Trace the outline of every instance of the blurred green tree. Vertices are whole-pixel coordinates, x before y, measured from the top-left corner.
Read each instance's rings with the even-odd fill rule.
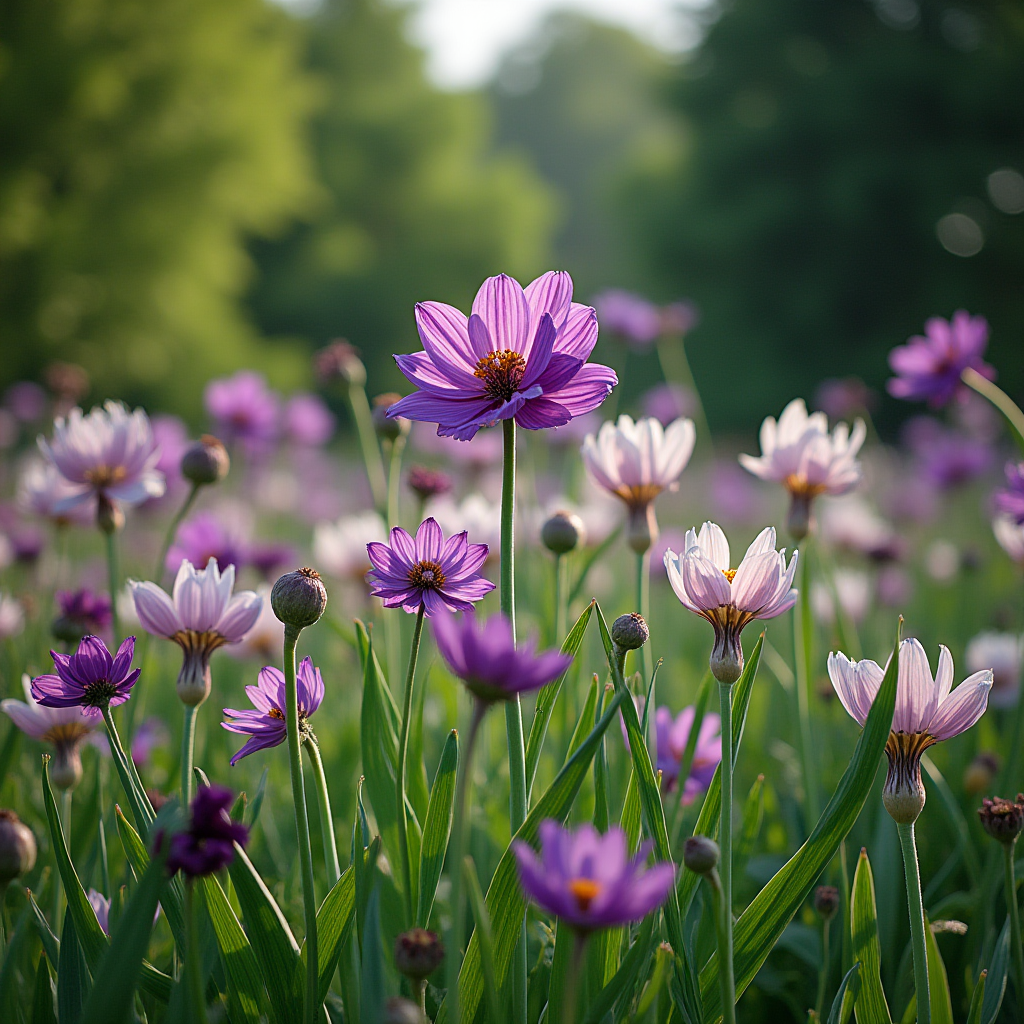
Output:
[[[713,423],[751,426],[798,394],[809,395],[821,377],[855,373],[879,387],[887,376],[886,352],[922,328],[924,319],[963,307],[987,317],[992,327],[991,360],[1000,367],[1000,382],[1019,398],[1024,390],[1022,274],[1024,245],[1024,24],[1019,5],[996,0],[968,3],[867,0],[734,0],[710,8],[704,42],[677,74],[667,98],[692,132],[692,151],[669,173],[639,176],[620,195],[622,213],[641,232],[655,293],[693,295],[702,309],[702,324],[690,341],[691,362]]]
[[[94,396],[113,394],[195,412],[205,377],[254,359],[287,378],[305,372],[295,354],[263,345],[236,301],[252,271],[243,236],[276,231],[308,204],[314,191],[303,138],[304,118],[314,96],[310,81],[300,70],[301,32],[290,15],[261,0],[6,0],[0,7],[0,341],[3,348],[0,382],[38,375],[41,365],[56,358],[80,361],[94,378]]]
[[[379,0],[327,0],[308,20],[308,66],[321,83],[322,99],[312,123],[313,152],[322,186],[317,207],[281,239],[256,242],[251,249],[259,270],[248,297],[255,319],[266,334],[297,336],[317,346],[341,334],[361,349],[370,370],[372,390],[407,385],[394,366],[391,353],[419,348],[412,311],[416,300],[437,299],[466,307],[484,276],[504,271],[527,278],[545,269],[553,207],[551,193],[521,157],[492,152],[488,105],[480,94],[446,94],[431,87],[424,76],[422,53],[405,39],[407,11]]]

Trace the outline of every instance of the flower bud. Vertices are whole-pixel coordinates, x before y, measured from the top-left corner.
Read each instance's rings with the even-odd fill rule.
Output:
[[[364,386],[366,381],[366,371],[356,348],[343,339],[337,339],[316,353],[313,358],[314,371],[318,379],[324,383],[339,382],[347,385]]]
[[[639,555],[645,554],[657,539],[659,535],[659,530],[652,501],[645,504],[631,505],[629,511],[627,523],[627,542],[630,549]]]
[[[376,433],[381,439],[393,442],[399,438],[408,434],[411,429],[411,421],[402,417],[389,418],[387,414],[389,409],[400,400],[401,396],[396,393],[385,393],[375,397],[373,401],[372,420]]]
[[[687,839],[684,845],[683,859],[685,867],[697,874],[706,875],[716,869],[720,856],[720,850],[717,844],[711,838],[701,835],[693,835]]]
[[[810,495],[795,492],[792,496],[791,503],[787,518],[787,530],[795,543],[803,540],[813,527],[814,521]]]
[[[452,479],[442,471],[420,466],[410,466],[407,476],[407,482],[410,489],[423,501],[448,493],[452,488]]]
[[[444,946],[435,932],[416,927],[399,935],[396,941],[394,955],[395,966],[399,972],[410,978],[418,980],[426,978],[442,963],[444,956]]]
[[[996,753],[989,751],[982,751],[976,755],[965,770],[963,777],[963,788],[968,795],[975,796],[990,789],[1001,767],[1001,761]]]
[[[718,682],[727,685],[733,685],[739,678],[744,668],[744,657],[739,635],[734,629],[716,629],[715,641],[709,663],[713,675]]]
[[[648,641],[650,632],[646,622],[639,613],[634,612],[619,616],[613,623],[611,629],[611,639],[618,648],[625,651],[639,649]]]
[[[32,831],[22,823],[14,811],[0,808],[0,888],[4,888],[14,879],[30,871],[35,864],[37,851],[36,842]]]
[[[83,773],[80,750],[81,737],[71,741],[57,741],[54,745],[54,755],[49,767],[49,776],[51,783],[54,787],[63,791],[74,789],[82,779]]]
[[[187,449],[181,459],[180,470],[183,477],[198,486],[213,484],[223,480],[227,476],[230,466],[230,459],[226,448],[218,438],[208,434],[203,436]]]
[[[125,521],[124,513],[119,504],[102,492],[98,495],[97,512],[97,525],[102,532],[108,535],[118,532],[124,527]]]
[[[913,824],[923,810],[926,800],[926,794],[921,775],[921,757],[925,749],[920,734],[890,733],[885,750],[888,762],[887,774],[882,794],[883,805],[891,817],[899,824]]]
[[[983,805],[978,811],[982,826],[989,835],[1001,843],[1008,845],[1015,843],[1024,826],[1024,794],[1018,794],[1015,802],[997,797],[983,800]]]
[[[839,893],[837,888],[833,886],[822,885],[817,887],[814,894],[813,902],[815,910],[825,921],[829,921],[837,912],[839,905]]]
[[[327,602],[327,592],[319,574],[312,568],[305,567],[285,574],[276,581],[271,591],[271,604],[276,617],[286,625],[301,629],[315,624],[324,613]]]
[[[399,996],[389,997],[386,1003],[383,1024],[423,1024],[424,1018],[419,1007],[414,1002]]]
[[[582,519],[574,513],[567,511],[557,511],[544,522],[541,531],[541,542],[555,555],[565,555],[586,543],[586,530]]]

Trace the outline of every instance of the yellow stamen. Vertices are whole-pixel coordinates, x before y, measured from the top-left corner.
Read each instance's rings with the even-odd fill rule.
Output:
[[[723,574],[731,584],[734,580],[738,570],[731,568],[732,569],[722,570]]]
[[[568,887],[575,898],[581,912],[586,912],[590,904],[602,892],[602,885],[593,879],[585,878],[578,878],[570,881]]]

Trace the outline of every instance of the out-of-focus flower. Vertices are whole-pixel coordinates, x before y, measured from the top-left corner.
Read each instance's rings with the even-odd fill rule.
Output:
[[[366,379],[365,367],[360,358],[358,349],[343,339],[336,339],[324,348],[315,353],[313,360],[314,371],[318,380],[325,384],[336,382],[361,386],[365,385]]]
[[[920,759],[925,750],[936,743],[958,735],[974,725],[986,710],[993,673],[988,669],[974,673],[952,691],[954,671],[952,656],[946,647],[941,645],[937,673],[933,678],[924,648],[916,639],[908,638],[900,642],[895,712],[887,745],[888,773],[883,792],[883,801],[889,814],[899,823],[910,823],[917,819],[925,803],[925,792],[921,779]],[[830,678],[843,707],[863,728],[886,671],[872,660],[853,661],[841,652],[829,654],[827,665]]]
[[[32,423],[41,419],[46,411],[48,400],[45,390],[38,384],[30,381],[21,381],[10,386],[4,394],[3,403],[19,422],[26,423]]]
[[[51,442],[39,437],[39,445],[42,452],[72,486],[72,494],[55,504],[55,512],[60,513],[78,504],[86,504],[98,499],[100,503],[133,506],[162,495],[165,489],[164,476],[156,467],[160,454],[148,417],[142,408],[130,413],[122,403],[108,401],[103,408],[96,407],[86,416],[77,408],[71,410],[67,418],[59,417],[54,421],[54,434]]]
[[[541,541],[546,548],[557,556],[565,555],[586,544],[586,528],[581,518],[573,512],[561,510],[556,512],[543,523],[540,533]]]
[[[957,431],[947,429],[931,417],[916,417],[907,424],[904,433],[905,441],[918,460],[923,477],[938,488],[947,489],[969,482],[987,472],[993,464],[993,452],[989,445]]]
[[[65,708],[80,707],[85,714],[98,717],[105,708],[123,703],[131,696],[131,690],[141,673],[141,669],[131,669],[131,663],[134,655],[135,637],[131,636],[122,642],[116,654],[113,658],[103,641],[94,636],[85,636],[74,655],[68,655],[50,651],[57,673],[37,676],[32,680],[31,695],[38,704],[51,708]]]
[[[452,490],[453,484],[451,477],[443,471],[415,465],[409,467],[407,474],[407,483],[409,487],[422,502],[448,493]]]
[[[173,484],[180,488],[182,482],[180,468],[182,456],[189,447],[188,429],[183,421],[176,416],[163,414],[154,416],[151,423],[154,439],[160,451],[156,467],[164,476],[169,486]]]
[[[903,346],[895,348],[889,355],[889,364],[896,376],[888,381],[887,388],[894,397],[918,401],[928,401],[934,408],[946,404],[954,397],[967,391],[960,374],[969,367],[989,380],[995,379],[995,370],[982,360],[988,339],[988,324],[984,317],[973,317],[963,310],[958,310],[949,322],[938,317],[926,320],[924,336],[914,336]]]
[[[658,529],[652,502],[665,489],[676,490],[678,478],[688,463],[694,447],[696,433],[692,420],[679,419],[665,429],[657,419],[645,418],[635,422],[623,414],[615,424],[605,422],[596,436],[587,435],[581,450],[584,463],[593,479],[610,493],[621,499],[629,510],[628,538],[631,548],[638,553],[646,552],[657,537]]]
[[[965,793],[971,796],[990,791],[1003,765],[998,755],[991,751],[982,750],[974,757],[965,770],[962,782]]]
[[[50,768],[50,778],[56,788],[69,789],[78,784],[82,777],[80,749],[82,742],[103,724],[100,717],[78,706],[62,707],[50,707],[39,704],[33,696],[29,677],[26,673],[22,678],[25,701],[5,699],[0,703],[0,710],[7,714],[18,728],[32,739],[52,745],[54,749],[54,761]]]
[[[894,561],[902,557],[904,545],[895,528],[875,512],[862,497],[854,495],[849,495],[837,500],[828,502],[822,506],[821,519],[821,536],[831,545],[864,555],[878,562]]]
[[[315,527],[313,537],[313,553],[317,565],[329,575],[341,579],[362,579],[372,566],[367,548],[371,542],[386,543],[388,534],[386,525],[377,512],[365,512],[356,515],[343,517],[333,523],[326,522],[320,523]]]
[[[367,549],[373,567],[366,577],[373,596],[380,597],[386,608],[399,607],[412,614],[423,608],[428,616],[447,610],[451,611],[468,610],[494,588],[494,584],[479,575],[478,571],[486,559],[488,548],[486,544],[469,544],[465,530],[445,540],[441,528],[433,518],[428,518],[421,523],[414,538],[399,526],[391,530],[389,543],[370,542]]]
[[[285,405],[283,418],[285,431],[289,439],[299,444],[313,446],[320,446],[328,442],[333,434],[336,421],[334,416],[319,397],[310,393],[299,393],[292,396]]]
[[[961,560],[960,553],[955,544],[947,540],[937,539],[930,544],[925,552],[924,563],[926,571],[931,578],[937,582],[946,583],[955,578],[961,566]]]
[[[246,686],[246,692],[255,709],[237,710],[225,708],[224,713],[232,720],[221,723],[222,727],[231,732],[246,735],[250,737],[230,760],[232,767],[242,758],[258,750],[276,746],[284,742],[287,737],[285,711],[285,679],[283,673],[273,666],[265,666],[258,675],[258,686]],[[313,736],[307,721],[319,707],[324,695],[324,686],[320,671],[314,667],[311,658],[305,657],[299,665],[296,676],[297,697],[300,741],[304,742]]]
[[[1007,484],[1006,488],[997,492],[995,496],[995,504],[998,511],[1002,514],[1011,518],[1018,525],[1024,525],[1024,461],[1016,464],[1011,462],[1006,465],[1005,470]]]
[[[531,639],[516,645],[508,619],[498,613],[480,625],[470,611],[460,620],[445,612],[432,618],[432,627],[438,650],[452,673],[461,679],[473,695],[485,703],[515,699],[518,694],[539,689],[562,674],[572,662],[572,656],[556,650],[536,652],[536,639]]]
[[[51,363],[45,368],[44,375],[45,385],[57,396],[59,406],[68,409],[75,404],[90,391],[91,384],[87,370],[76,364],[57,361]]]
[[[502,457],[503,441],[501,431],[493,429],[478,431],[471,444],[461,443],[454,438],[440,436],[426,423],[414,423],[411,435],[414,447],[422,453],[437,456],[448,460],[453,464],[474,472],[490,467],[500,462]]]
[[[788,523],[791,534],[799,540],[806,534],[811,522],[811,503],[815,497],[825,494],[836,496],[847,493],[861,481],[862,467],[856,457],[866,437],[866,428],[862,420],[856,420],[851,434],[845,423],[839,423],[829,434],[827,417],[822,413],[808,414],[803,399],[795,399],[788,404],[777,422],[772,416],[764,420],[760,433],[761,457],[740,454],[739,459],[742,466],[759,478],[783,483],[793,499]]]
[[[1003,708],[1015,705],[1019,698],[1022,668],[1024,664],[1024,637],[1006,633],[987,632],[976,635],[968,644],[964,655],[968,671],[976,672],[986,668],[991,669],[993,681],[990,699],[991,706]]]
[[[0,639],[6,639],[18,635],[23,631],[25,623],[25,612],[21,603],[15,598],[0,592]]]
[[[164,722],[156,717],[148,717],[137,728],[132,738],[130,752],[133,762],[140,767],[148,764],[155,749],[164,747],[169,743],[170,735]]]
[[[700,317],[699,311],[695,304],[687,300],[681,300],[666,305],[661,309],[663,333],[667,335],[684,335],[694,329],[699,321]]]
[[[19,479],[17,500],[20,507],[27,514],[44,519],[59,527],[71,525],[92,525],[96,520],[96,501],[94,497],[87,501],[68,505],[79,495],[79,489],[67,481],[56,466],[48,462],[34,459],[26,465]]]
[[[862,622],[870,607],[872,596],[871,582],[867,574],[856,570],[841,568],[835,571],[833,581],[841,609],[856,624]],[[832,591],[826,584],[818,582],[811,589],[811,605],[816,619],[831,622],[835,620],[836,612]]]
[[[109,597],[92,591],[87,588],[81,588],[75,591],[58,591],[55,595],[59,613],[52,626],[52,631],[55,637],[66,642],[79,642],[85,635],[103,633],[111,623],[112,607]]]
[[[416,308],[417,324],[424,352],[394,357],[405,376],[420,389],[389,408],[388,416],[438,423],[438,433],[469,441],[481,427],[512,418],[525,429],[557,427],[600,406],[618,380],[612,369],[596,364],[584,365],[597,341],[597,319],[594,309],[572,302],[572,280],[567,272],[548,272],[524,288],[506,274],[487,279],[477,293],[470,318],[450,306],[434,302],[419,303]]]
[[[225,569],[234,565],[236,572],[247,565],[247,545],[237,530],[230,527],[216,513],[204,511],[195,514],[178,527],[174,541],[167,554],[165,568],[170,572],[176,573],[185,561],[195,565],[205,566],[212,558]]]
[[[830,419],[847,419],[871,410],[877,403],[876,393],[857,377],[825,379],[820,383],[814,397],[813,403],[815,408],[821,411]]]
[[[641,403],[645,416],[654,418],[666,426],[677,419],[694,416],[698,405],[696,396],[692,390],[686,386],[670,382],[663,382],[652,387],[642,396]]]
[[[232,595],[235,577],[235,568],[229,565],[222,574],[215,559],[211,559],[204,570],[196,570],[188,559],[181,563],[173,588],[173,600],[156,583],[130,581],[132,594],[141,625],[150,634],[173,640],[181,647],[184,657],[177,683],[178,694],[184,703],[195,706],[202,703],[208,695],[211,686],[209,663],[210,656],[218,647],[239,642],[256,622],[263,604],[262,598],[250,590]]]
[[[223,787],[213,785],[199,787],[190,807],[190,821],[188,829],[172,836],[167,864],[168,873],[172,875],[180,870],[190,878],[212,874],[229,864],[234,859],[234,843],[245,846],[250,832],[243,824],[232,821],[227,812],[234,799],[231,791]]]
[[[517,859],[520,882],[528,898],[578,932],[584,935],[599,929],[622,926],[642,919],[664,902],[674,882],[675,872],[672,863],[660,862],[648,869],[644,867],[653,845],[645,842],[634,858],[629,857],[628,839],[621,828],[613,827],[602,837],[591,824],[584,824],[573,833],[549,818],[540,824],[541,858],[523,841],[514,841],[513,848]]]
[[[752,621],[776,617],[793,607],[799,593],[792,588],[799,553],[794,551],[787,567],[784,549],[775,551],[776,533],[773,527],[765,528],[750,546],[737,569],[730,568],[730,548],[724,533],[715,523],[706,522],[698,533],[692,529],[687,531],[685,549],[681,555],[670,550],[665,553],[664,560],[670,584],[682,605],[711,622],[716,637],[709,664],[717,680],[731,684],[738,679],[743,667],[743,654],[740,638],[741,630]]]
[[[668,793],[677,787],[683,758],[695,717],[695,707],[685,707],[674,719],[667,705],[657,708],[655,717],[657,769],[662,772],[662,786]],[[709,713],[704,716],[697,739],[689,774],[682,789],[682,804],[689,805],[707,789],[721,760],[722,751],[721,720],[717,714]]]
[[[13,879],[31,871],[35,864],[37,853],[36,841],[32,832],[19,818],[14,811],[2,807],[0,811],[0,887],[6,888]]]
[[[216,425],[217,434],[230,443],[240,443],[253,454],[267,449],[277,440],[280,427],[280,400],[278,395],[268,387],[265,377],[253,371],[242,370],[230,377],[209,381],[204,392],[205,409]]]
[[[489,557],[496,558],[500,547],[500,506],[479,493],[471,493],[460,502],[453,501],[449,495],[431,503],[428,510],[440,525],[447,535],[465,531],[487,545]]]
[[[257,589],[263,603],[258,617],[255,623],[239,642],[225,647],[225,653],[239,659],[268,661],[276,659],[282,650],[284,631],[284,624],[275,616],[269,600],[270,587],[264,584]]]
[[[102,931],[109,936],[109,900],[95,889],[89,888],[87,895],[88,901],[92,908]]]
[[[913,593],[913,583],[908,573],[901,567],[897,565],[887,565],[880,569],[876,581],[876,593],[879,601],[885,606],[898,609],[906,605]]]
[[[662,318],[660,309],[653,303],[641,296],[622,289],[608,289],[593,298],[601,322],[605,327],[628,343],[639,348],[647,347],[662,335]]]
[[[765,489],[758,484],[732,460],[717,459],[710,468],[706,485],[710,493],[710,501],[713,507],[720,511],[723,520],[746,525],[754,525],[763,521],[767,513],[767,504],[765,500]]]
[[[283,567],[288,564],[294,564],[296,557],[295,549],[291,545],[271,541],[267,542],[258,541],[250,544],[246,553],[248,564],[260,574],[265,580],[276,579]]]
[[[1008,516],[999,516],[993,522],[993,531],[997,541],[1012,560],[1024,567],[1024,524],[1017,524],[1013,518]]]

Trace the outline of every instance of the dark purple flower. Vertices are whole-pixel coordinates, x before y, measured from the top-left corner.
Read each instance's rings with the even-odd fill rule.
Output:
[[[249,834],[247,826],[231,821],[228,810],[233,801],[233,792],[223,787],[214,785],[201,787],[192,801],[189,828],[172,836],[166,870],[172,875],[180,869],[191,878],[212,874],[229,864],[234,859],[234,844],[246,845]]]
[[[110,625],[112,608],[110,599],[105,595],[93,592],[87,588],[82,588],[75,591],[59,591],[55,594],[60,616],[80,627],[82,635],[100,633]]]
[[[1019,525],[1024,525],[1024,461],[1016,464],[1011,462],[1006,465],[1005,470],[1007,485],[1006,489],[998,491],[995,496],[995,503],[999,512],[1010,517]]]
[[[19,422],[30,423],[40,420],[46,411],[48,402],[46,392],[39,384],[28,381],[22,381],[11,385],[4,394],[4,404]]]
[[[888,381],[887,388],[893,397],[927,402],[935,408],[966,392],[960,376],[966,368],[971,368],[989,380],[995,379],[995,369],[982,361],[988,338],[988,324],[984,317],[973,317],[963,310],[958,310],[949,321],[936,317],[925,322],[925,336],[914,336],[904,345],[890,352],[889,364],[896,376]]]
[[[407,482],[410,489],[423,501],[448,493],[452,490],[453,484],[451,477],[443,471],[416,465],[409,467],[407,475]]]
[[[297,560],[295,548],[288,544],[273,542],[254,542],[248,546],[246,562],[253,567],[263,578],[269,580],[277,578],[285,565],[294,564]]]
[[[243,370],[230,377],[209,382],[204,392],[204,401],[207,412],[215,422],[218,436],[229,442],[240,442],[251,451],[256,452],[267,449],[279,436],[280,400],[276,393],[268,388],[265,378],[256,372]]]
[[[584,365],[597,341],[598,325],[594,309],[572,302],[572,280],[567,272],[548,272],[523,289],[517,281],[504,274],[486,280],[476,295],[470,317],[444,303],[426,302],[416,305],[417,324],[424,352],[394,357],[405,376],[420,389],[391,406],[387,415],[438,424],[437,434],[470,441],[481,427],[511,418],[527,430],[560,426],[600,405],[618,381],[614,371],[602,365]]]
[[[370,542],[367,549],[373,568],[366,576],[372,595],[381,598],[386,608],[400,607],[413,614],[423,606],[428,616],[445,609],[452,611],[468,610],[494,588],[494,584],[479,575],[477,571],[487,558],[487,544],[469,544],[466,531],[451,536],[446,542],[437,521],[431,517],[422,522],[414,539],[408,532],[398,526],[391,530],[389,544]]]
[[[50,651],[58,674],[48,674],[35,677],[32,682],[32,697],[41,705],[47,707],[67,707],[80,706],[89,714],[100,714],[103,707],[120,705],[129,699],[131,689],[140,676],[141,669],[131,669],[136,637],[130,636],[119,647],[116,656],[112,657],[103,641],[95,636],[85,636],[73,656]]]
[[[522,888],[528,897],[577,931],[586,934],[595,930],[623,925],[640,920],[664,902],[674,882],[675,872],[672,863],[661,862],[646,870],[644,865],[653,843],[644,843],[635,857],[629,858],[627,836],[621,828],[613,827],[602,837],[591,824],[585,824],[573,833],[550,819],[540,824],[541,858],[525,842],[513,842]]]
[[[133,762],[140,767],[148,763],[152,755],[153,750],[167,745],[169,741],[169,733],[167,727],[161,719],[154,717],[149,717],[144,720],[135,732],[132,738],[130,751]]]
[[[656,305],[639,295],[620,289],[609,289],[594,297],[594,303],[601,321],[605,327],[636,347],[647,347],[661,336],[663,328],[661,311]]]
[[[255,709],[236,710],[227,708],[222,710],[234,721],[221,722],[222,727],[231,732],[251,736],[235,754],[230,761],[232,767],[242,758],[258,750],[273,747],[284,742],[287,737],[285,715],[285,681],[283,673],[275,667],[266,666],[259,673],[257,686],[246,686],[246,692]],[[311,735],[307,721],[319,707],[324,695],[324,686],[320,671],[314,667],[311,658],[305,657],[299,665],[296,678],[300,738],[304,740]]]
[[[468,613],[460,620],[448,614],[437,615],[432,621],[433,631],[438,650],[451,671],[462,680],[473,694],[485,702],[513,699],[519,693],[537,690],[560,676],[572,663],[572,656],[553,649],[536,653],[536,640],[532,639],[516,646],[509,621],[501,614],[495,615],[478,627],[473,613]]]
[[[966,483],[985,473],[992,466],[993,456],[991,447],[986,443],[954,430],[947,429],[931,417],[916,417],[905,426],[904,437],[907,445],[917,458],[924,478],[937,487],[950,488]]]
[[[175,574],[185,559],[197,566],[206,566],[211,558],[216,559],[218,566],[225,570],[233,564],[238,572],[248,563],[248,554],[245,543],[212,512],[200,512],[178,526],[174,542],[168,552],[164,568]]]
[[[695,716],[695,707],[685,707],[674,719],[668,707],[658,707],[655,717],[657,769],[662,772],[662,785],[667,792],[677,787],[681,764]],[[718,715],[710,712],[704,716],[694,751],[689,774],[683,787],[682,802],[687,805],[693,802],[699,794],[707,790],[721,759],[721,720]]]
[[[283,417],[285,431],[290,439],[299,444],[311,446],[321,446],[331,439],[335,426],[335,417],[319,397],[310,393],[299,393],[292,396],[286,404]]]

